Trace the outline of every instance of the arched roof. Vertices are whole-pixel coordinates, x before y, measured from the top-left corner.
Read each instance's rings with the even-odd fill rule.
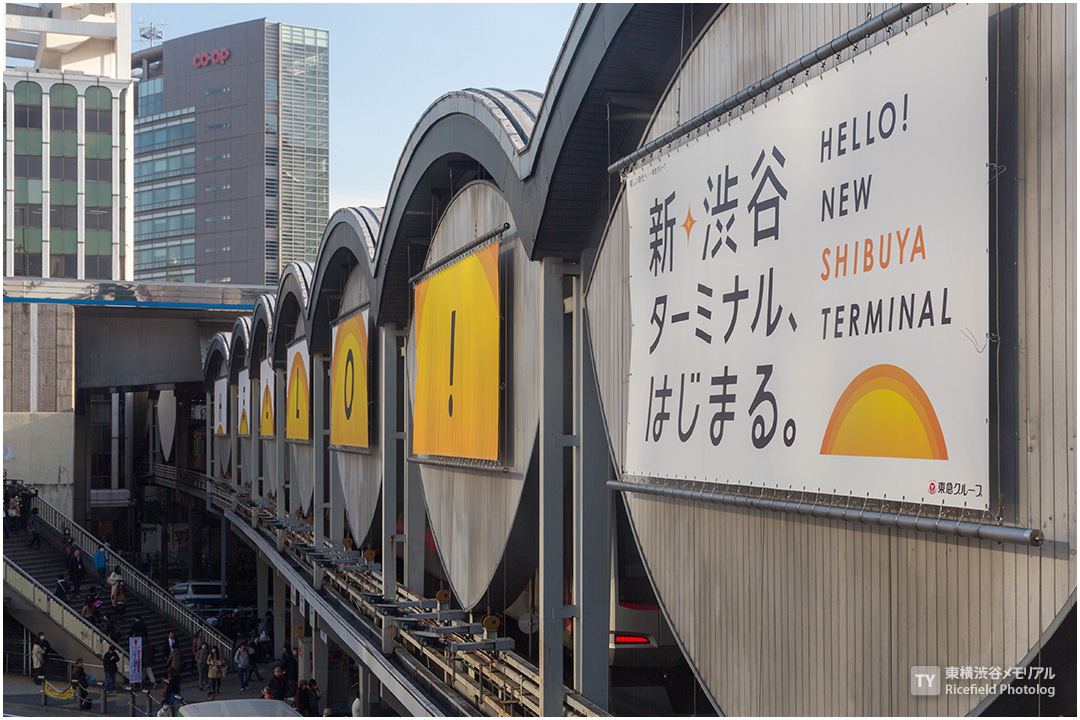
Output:
[[[330,350],[330,324],[339,314],[341,298],[350,275],[357,266],[374,297],[375,291],[372,268],[372,260],[384,208],[353,207],[339,209],[333,213],[325,229],[314,271],[311,297],[306,326],[309,332],[310,352],[328,354]]]
[[[619,179],[606,173],[609,163],[638,147],[652,113],[695,39],[684,34],[684,22],[702,31],[719,5],[692,5],[688,17],[680,5],[599,4],[582,6],[576,14],[542,98],[531,91],[466,90],[445,95],[431,105],[417,123],[401,156],[391,186],[376,253],[375,275],[379,280],[379,322],[407,322],[409,269],[419,265],[431,232],[455,192],[470,180],[485,176],[498,186],[508,202],[527,252],[535,259],[552,256],[576,259],[599,239],[607,215],[605,202],[619,192]]]
[[[306,322],[307,310],[309,303],[314,271],[311,262],[289,263],[279,281],[273,329],[267,343],[272,350],[273,363],[276,368],[285,361],[286,346],[294,338],[294,330],[301,319]]]
[[[206,381],[211,383],[222,375],[221,370],[223,366],[227,371],[229,364],[231,333],[217,332],[211,339],[206,355],[206,360],[204,364],[204,377]]]
[[[276,295],[265,294],[259,296],[256,300],[252,316],[251,330],[248,345],[250,358],[252,358],[257,362],[252,363],[249,358],[249,367],[252,372],[252,377],[258,376],[258,365],[265,356],[267,343],[272,334],[276,307]]]
[[[468,89],[443,95],[427,109],[412,131],[400,158],[391,187],[375,254],[375,274],[379,279],[377,316],[384,322],[406,323],[408,311],[407,291],[410,271],[422,264],[431,232],[455,192],[471,181],[480,178],[491,179],[507,197],[516,220],[522,210],[521,172],[516,159],[532,138],[541,97],[533,91],[516,91]]]
[[[249,366],[250,331],[252,320],[250,316],[245,315],[237,318],[233,326],[230,348],[230,366],[229,373],[231,382],[237,380],[239,371]]]

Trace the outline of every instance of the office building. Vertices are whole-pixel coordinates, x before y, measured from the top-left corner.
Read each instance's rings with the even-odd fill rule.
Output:
[[[274,285],[287,263],[314,259],[328,215],[329,89],[329,31],[268,22],[259,19],[177,38],[132,54],[132,75],[137,79],[135,133],[135,279],[140,280]]]
[[[130,65],[130,5],[97,3],[45,3],[33,6],[7,3],[5,16],[6,56],[3,103],[5,220],[4,276],[121,280],[132,278],[130,190],[125,181],[130,174],[132,126]]]

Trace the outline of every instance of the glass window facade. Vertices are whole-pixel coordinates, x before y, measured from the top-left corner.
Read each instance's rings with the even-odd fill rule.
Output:
[[[13,86],[14,116],[12,124],[14,136],[14,227],[13,231],[14,249],[13,275],[41,277],[42,270],[42,89],[36,82],[22,81]]]
[[[113,188],[111,171],[100,171],[101,164],[111,165],[113,144],[112,131],[112,94],[108,88],[98,86],[87,88],[85,95],[85,157],[88,165],[94,160],[107,162],[94,164],[97,178],[107,174],[106,179],[85,180],[85,216],[86,232],[85,255],[85,278],[107,279],[112,277],[112,218]]]
[[[50,212],[49,224],[50,232],[50,277],[77,278],[77,263],[78,216],[77,187],[78,172],[77,161],[77,92],[74,86],[66,84],[55,84],[50,89],[50,158],[49,162]],[[105,179],[111,179],[111,162],[94,159],[96,181],[97,163],[106,162]]]
[[[278,128],[280,155],[280,240],[279,244],[280,266],[296,261],[314,261],[328,214],[329,142],[329,34],[326,30],[280,25],[280,68]]]
[[[141,81],[137,84],[138,102],[138,108],[137,115],[144,116],[153,115],[162,112],[163,106],[163,77],[161,76]]]

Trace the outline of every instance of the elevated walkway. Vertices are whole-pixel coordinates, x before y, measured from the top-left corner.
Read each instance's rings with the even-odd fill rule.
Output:
[[[239,535],[273,561],[274,567],[328,626],[342,646],[359,659],[383,685],[383,697],[392,696],[399,711],[411,715],[540,715],[539,669],[507,647],[509,639],[490,636],[463,611],[455,610],[398,585],[395,598],[381,597],[382,579],[380,567],[365,560],[358,551],[328,544],[315,548],[310,524],[304,520],[277,517],[275,504],[251,496],[249,491],[199,473],[163,465],[153,465],[155,479],[159,484],[204,499],[227,519]],[[608,714],[569,688],[564,688],[563,716],[603,716]],[[394,637],[387,653],[384,638]]]

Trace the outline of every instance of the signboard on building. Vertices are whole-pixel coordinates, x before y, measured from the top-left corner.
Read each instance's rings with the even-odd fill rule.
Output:
[[[249,370],[245,368],[239,372],[238,379],[238,407],[239,411],[238,420],[238,431],[241,436],[250,436],[251,432],[251,399],[250,395],[251,391],[249,375]]]
[[[984,509],[988,508],[988,191],[987,8],[955,7],[636,170],[628,178],[632,334],[625,472],[634,476],[682,479]]]
[[[497,242],[468,255],[418,283],[414,288],[414,318],[417,370],[411,451],[415,454],[468,458],[494,461],[498,459],[499,395],[499,307],[498,246]]]
[[[274,372],[269,358],[262,360],[260,367],[260,436],[264,438],[274,438],[274,415],[275,407],[274,403],[275,391]]]
[[[369,448],[369,427],[368,352],[369,348],[368,321],[368,309],[348,315],[332,327],[333,355],[331,369],[331,445],[349,448]]]
[[[214,410],[213,414],[214,430],[216,435],[225,435],[229,433],[228,416],[228,394],[229,390],[228,377],[216,379],[214,385]]]
[[[286,439],[291,440],[306,441],[310,440],[310,418],[309,363],[306,339],[301,339],[288,346],[287,351],[288,384],[286,394]]]

